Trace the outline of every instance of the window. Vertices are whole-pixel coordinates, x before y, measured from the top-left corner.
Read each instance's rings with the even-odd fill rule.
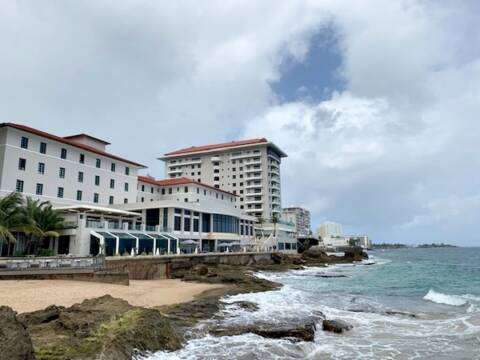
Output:
[[[184,202],[188,202],[188,198],[184,198]]]
[[[219,169],[214,169],[214,173],[219,173],[220,172]]]
[[[60,157],[63,159],[67,159],[67,149],[63,148],[62,147]]]
[[[143,204],[144,200],[144,197],[141,197],[141,201]]]
[[[130,184],[126,183],[124,185],[124,190],[128,192],[129,190],[129,185]]]
[[[84,173],[80,171],[79,173],[78,171],[78,182],[83,183],[84,177]]]
[[[163,227],[166,229],[168,226],[168,209],[166,208],[164,208],[163,213]]]
[[[181,217],[179,216],[175,216],[174,219],[174,231],[180,231],[181,229]]]
[[[165,190],[163,187],[161,190],[161,194],[164,195],[165,195]]]
[[[199,232],[199,220],[198,218],[194,218],[193,223],[193,232]]]
[[[215,178],[214,176],[214,181],[219,181],[219,177],[217,175]]]
[[[202,232],[207,233],[211,231],[210,220],[212,215],[203,213],[202,216]]]
[[[116,171],[116,164],[115,163],[111,163],[111,171],[114,172]]]
[[[169,188],[168,190],[169,194],[172,194],[172,188]]]
[[[46,154],[47,144],[45,142],[41,142],[40,145],[40,153],[45,154]]]
[[[110,179],[110,188],[113,189],[115,188],[115,180],[114,179]]]
[[[145,185],[142,185],[141,187],[141,191],[144,192],[145,190]]]
[[[129,175],[130,174],[130,170],[129,167],[126,167],[125,170],[125,175]]]
[[[61,167],[59,169],[59,177],[61,178],[65,178],[65,168]]]
[[[99,195],[98,193],[94,193],[93,200],[94,203],[98,203],[99,201]]]
[[[38,195],[42,195],[43,193],[43,184],[39,183],[37,183],[36,186],[36,194]]]
[[[109,203],[111,206],[114,202],[114,197],[113,196],[109,196]]]
[[[23,192],[24,186],[24,181],[22,180],[17,180],[16,183],[16,192]]]
[[[38,173],[43,174],[45,173],[45,164],[41,162],[39,162],[38,165]]]
[[[154,193],[154,189],[152,185],[151,190],[152,195]]]
[[[28,149],[28,147],[29,139],[26,137],[22,137],[21,140],[21,148]]]
[[[200,192],[200,190],[197,186],[196,191],[198,195]]]
[[[58,187],[57,192],[57,197],[59,198],[63,198],[64,194],[64,188],[62,187]]]
[[[190,232],[191,225],[191,221],[190,217],[184,217],[184,231],[189,232]]]
[[[82,192],[81,190],[77,190],[76,199],[77,201],[81,201],[82,199]]]
[[[26,166],[26,159],[22,158],[19,158],[18,167],[19,170],[25,170]]]
[[[126,198],[124,198],[124,204],[127,204],[128,203],[128,199]]]
[[[100,184],[100,177],[99,175],[95,175],[95,179],[94,182],[96,186],[99,186]]]
[[[184,188],[184,192],[187,193],[188,193],[188,186],[185,186]]]
[[[97,158],[96,161],[96,167],[99,168],[101,167],[101,159]]]

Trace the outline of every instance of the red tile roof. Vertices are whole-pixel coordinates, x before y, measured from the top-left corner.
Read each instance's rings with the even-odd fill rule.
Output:
[[[165,156],[186,154],[189,153],[194,153],[212,150],[227,148],[237,147],[241,146],[259,144],[264,143],[268,143],[268,140],[265,138],[258,138],[254,139],[250,139],[246,140],[234,141],[224,143],[214,144],[202,146],[194,146],[177,150],[175,151],[164,154]]]
[[[89,138],[98,142],[100,142],[106,145],[110,145],[111,143],[93,136],[83,133],[79,133],[81,134],[77,134],[63,137],[64,139],[68,139],[74,141],[75,141],[74,139],[85,137]]]
[[[194,180],[186,177],[171,178],[169,179],[156,180],[155,178],[147,176],[138,176],[138,180],[147,183],[154,185],[163,186],[171,186],[191,184],[197,184],[202,186],[208,188],[225,193],[230,195],[239,196],[233,193],[199,182]]]
[[[1,123],[0,127],[10,127],[43,137],[52,140],[79,148],[107,157],[120,161],[128,163],[141,168],[146,168],[146,166],[117,156],[87,145],[79,143],[70,139],[58,136],[39,130],[23,125],[12,123]]]

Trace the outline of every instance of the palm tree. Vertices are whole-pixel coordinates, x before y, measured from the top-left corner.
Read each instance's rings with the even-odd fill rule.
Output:
[[[16,239],[12,233],[19,228],[21,223],[21,219],[20,206],[22,205],[23,199],[21,195],[16,192],[14,192],[0,199],[0,244],[5,242],[10,243],[15,243]]]
[[[260,226],[260,230],[262,238],[262,239],[264,238],[263,227],[264,222],[265,224],[265,219],[261,216],[257,218],[257,222]]]
[[[57,238],[60,236],[59,231],[68,228],[65,223],[64,219],[57,210],[53,209],[51,203],[47,201],[42,202],[38,199],[34,199],[27,197],[26,203],[22,210],[22,223],[23,231],[29,238],[27,249],[31,247],[32,243],[38,242],[37,244],[41,243],[44,238]]]

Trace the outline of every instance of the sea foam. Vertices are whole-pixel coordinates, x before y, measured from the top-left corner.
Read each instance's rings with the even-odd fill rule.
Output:
[[[461,306],[466,305],[468,301],[461,296],[455,295],[450,295],[437,292],[432,289],[430,289],[428,293],[425,295],[423,299],[431,301],[440,304],[442,304],[454,306]]]

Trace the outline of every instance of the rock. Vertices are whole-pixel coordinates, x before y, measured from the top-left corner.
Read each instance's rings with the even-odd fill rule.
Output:
[[[244,310],[248,311],[253,312],[258,310],[258,305],[254,303],[247,301],[237,301],[230,304],[232,305],[236,305]]]
[[[59,307],[49,307],[44,310],[20,315],[19,318],[27,328],[35,348],[35,353],[39,359],[121,359],[130,359],[138,351],[142,353],[147,351],[172,350],[180,348],[183,341],[182,337],[171,324],[169,319],[161,314],[158,310],[130,306],[127,301],[106,295],[98,298],[86,300],[67,308]]]
[[[206,276],[207,275],[209,271],[208,267],[202,264],[201,264],[194,266],[192,270],[198,275],[202,276]]]
[[[302,258],[305,259],[312,259],[329,261],[331,259],[330,258],[320,246],[313,246],[310,248],[302,253]]]
[[[330,331],[336,333],[342,333],[349,330],[353,328],[353,326],[341,320],[328,320],[324,319],[322,323],[322,329],[325,331]]]
[[[11,308],[4,306],[0,306],[0,360],[34,360],[35,358],[31,339],[24,325],[17,319],[16,314]]]
[[[271,257],[273,261],[274,264],[281,264],[283,261],[283,257],[281,253],[272,253]]]
[[[340,274],[316,274],[315,277],[326,278],[343,278],[348,276],[341,274]]]
[[[417,316],[416,314],[412,313],[405,312],[392,310],[388,310],[384,312],[386,313],[384,314],[391,315],[397,315],[406,316],[414,318],[418,317]]]
[[[351,259],[354,261],[361,261],[365,259],[368,259],[368,254],[365,252],[364,252],[362,248],[360,248],[354,247],[356,248],[352,248],[345,250],[344,255],[345,258]]]
[[[241,326],[237,326],[225,328],[218,328],[210,331],[213,336],[234,336],[248,333],[252,333],[262,337],[276,339],[287,338],[296,341],[314,341],[314,337],[316,328],[314,321],[308,321],[307,323],[300,325],[294,325],[292,326],[286,325],[264,324],[266,323]]]

